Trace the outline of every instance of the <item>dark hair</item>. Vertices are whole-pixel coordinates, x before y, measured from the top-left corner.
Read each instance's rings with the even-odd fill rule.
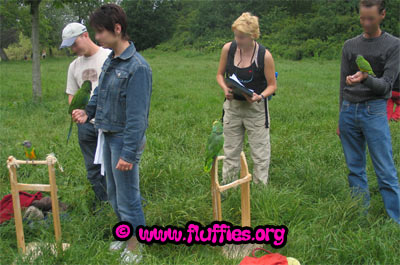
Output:
[[[90,26],[99,31],[106,30],[115,33],[114,29],[116,24],[121,24],[121,31],[122,39],[127,40],[130,38],[127,34],[127,18],[126,14],[123,9],[119,6],[111,3],[112,4],[106,4],[102,6],[97,9],[90,15],[89,22]]]
[[[366,7],[370,7],[377,6],[380,14],[381,13],[385,10],[385,0],[360,0],[359,4],[360,8],[362,6]]]

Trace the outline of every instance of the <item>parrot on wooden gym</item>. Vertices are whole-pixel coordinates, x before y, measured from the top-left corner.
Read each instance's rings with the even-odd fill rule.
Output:
[[[33,147],[31,142],[27,140],[25,140],[22,145],[24,146],[25,155],[28,160],[35,160],[36,158],[35,148]]]
[[[210,135],[209,136],[206,148],[206,157],[205,161],[204,170],[206,172],[210,172],[213,162],[214,158],[218,156],[219,153],[223,147],[224,143],[223,128],[222,122],[217,120],[213,122],[212,130]]]

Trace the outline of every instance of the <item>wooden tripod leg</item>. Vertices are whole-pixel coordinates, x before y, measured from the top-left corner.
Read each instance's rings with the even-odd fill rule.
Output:
[[[250,181],[248,181],[242,184],[241,185],[241,197],[242,227],[246,226],[250,227],[251,225],[250,204]],[[243,178],[249,175],[248,167],[246,159],[244,154],[242,151],[241,156],[241,178]]]
[[[16,168],[13,164],[9,169],[10,175],[11,190],[12,196],[14,215],[16,230],[16,234],[18,247],[20,251],[25,254],[26,251],[24,235],[22,219],[20,200],[19,195],[19,191],[17,187],[18,182],[17,181],[17,177]]]
[[[211,176],[211,190],[212,198],[213,216],[214,220],[222,221],[221,197],[221,193],[218,188],[218,181],[217,183],[218,175],[218,162],[217,158],[215,158],[213,164],[210,174]]]
[[[243,227],[246,226],[250,227],[251,225],[250,210],[250,182],[246,182],[246,183],[241,184],[241,194],[242,200],[241,198],[242,216],[242,225]]]
[[[49,164],[48,166],[51,197],[52,206],[53,218],[54,228],[55,232],[55,236],[57,243],[61,243],[61,230],[59,214],[59,206],[57,194],[57,188],[55,178],[55,173],[54,164]]]
[[[212,192],[213,213],[213,216],[214,220],[218,221],[222,221],[222,217],[221,200],[221,195],[218,189],[213,189]]]
[[[217,213],[217,219],[215,220],[222,221],[222,216],[221,199],[221,193],[217,188],[216,193],[216,197]]]

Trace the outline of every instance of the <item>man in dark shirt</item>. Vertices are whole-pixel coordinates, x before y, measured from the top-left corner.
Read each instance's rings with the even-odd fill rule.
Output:
[[[362,34],[345,42],[342,52],[340,94],[340,112],[338,132],[342,145],[347,165],[350,172],[348,176],[349,183],[353,197],[360,197],[367,208],[370,200],[366,170],[366,146],[367,144],[378,182],[379,187],[387,213],[396,222],[400,224],[400,191],[397,173],[394,163],[392,152],[391,137],[386,114],[386,102],[390,97],[393,84],[399,72],[399,55],[400,39],[380,30],[380,24],[385,17],[386,13],[383,0],[360,0],[360,22],[364,30]],[[363,55],[371,65],[376,77],[360,71],[355,62],[357,55]]]

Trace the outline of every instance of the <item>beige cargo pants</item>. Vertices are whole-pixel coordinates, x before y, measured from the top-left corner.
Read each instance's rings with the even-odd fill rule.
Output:
[[[240,156],[243,146],[245,131],[247,131],[250,148],[254,166],[253,169],[253,181],[257,183],[261,182],[266,185],[268,181],[268,175],[270,160],[270,143],[269,128],[265,128],[265,106],[263,101],[252,103],[245,101],[234,100],[226,100],[223,107],[225,112],[224,117],[224,154],[226,158],[224,159],[222,175],[223,175],[223,184],[229,183],[238,178],[238,174],[240,169]]]

